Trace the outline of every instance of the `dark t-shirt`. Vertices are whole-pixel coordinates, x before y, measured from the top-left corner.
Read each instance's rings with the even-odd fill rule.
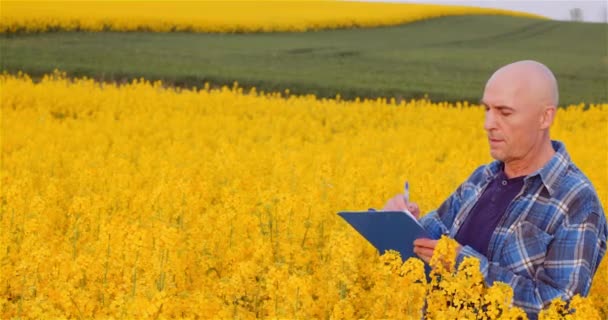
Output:
[[[502,170],[493,181],[491,181],[469,214],[457,233],[455,239],[463,246],[468,245],[480,253],[486,255],[489,242],[498,223],[511,202],[521,190],[523,186],[525,176],[516,177],[511,179],[507,178]]]

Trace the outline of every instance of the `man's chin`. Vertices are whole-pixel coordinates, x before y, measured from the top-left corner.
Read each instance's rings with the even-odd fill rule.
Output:
[[[491,157],[496,160],[501,161],[503,161],[504,157],[504,155],[500,152],[497,150],[492,150],[491,148],[490,153]]]

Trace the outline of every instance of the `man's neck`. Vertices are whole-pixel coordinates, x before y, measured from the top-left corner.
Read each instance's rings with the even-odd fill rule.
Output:
[[[504,169],[505,175],[509,178],[511,178],[528,175],[543,167],[552,157],[555,153],[550,140],[546,140],[539,147],[532,150],[528,156],[522,159],[514,160],[504,164]]]

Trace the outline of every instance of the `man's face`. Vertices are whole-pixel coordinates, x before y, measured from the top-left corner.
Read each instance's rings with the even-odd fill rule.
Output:
[[[491,156],[495,159],[500,161],[507,162],[524,158],[531,150],[541,134],[538,108],[526,102],[526,96],[512,84],[499,81],[490,81],[487,85],[481,102],[485,105],[486,111],[485,116],[484,129],[487,133]]]

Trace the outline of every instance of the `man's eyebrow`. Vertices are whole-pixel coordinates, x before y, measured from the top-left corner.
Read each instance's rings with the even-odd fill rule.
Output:
[[[515,111],[515,109],[511,107],[502,105],[498,105],[500,106],[495,106],[496,109],[502,110]]]
[[[515,109],[509,106],[503,105],[502,105],[493,106],[493,107],[500,110],[504,110],[515,111]],[[480,100],[479,103],[482,106],[486,107],[490,107],[490,105],[489,105],[482,100]]]

